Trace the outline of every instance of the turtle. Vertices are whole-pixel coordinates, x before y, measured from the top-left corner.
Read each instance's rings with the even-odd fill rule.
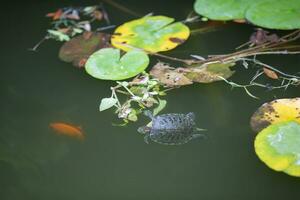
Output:
[[[196,127],[195,119],[195,115],[192,111],[186,114],[173,113],[165,114],[154,116],[151,111],[145,111],[144,114],[149,117],[153,120],[147,126],[143,126],[138,128],[138,132],[145,134],[144,141],[149,145],[149,139],[157,143],[167,145],[179,145],[184,144],[195,138],[206,138],[206,135],[197,132],[205,130]]]

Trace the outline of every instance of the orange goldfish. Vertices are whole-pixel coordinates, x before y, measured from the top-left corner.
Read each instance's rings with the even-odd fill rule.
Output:
[[[49,126],[58,134],[65,135],[71,137],[73,137],[80,140],[84,140],[85,136],[81,127],[70,124],[69,124],[62,122],[53,122],[55,123],[50,123]]]

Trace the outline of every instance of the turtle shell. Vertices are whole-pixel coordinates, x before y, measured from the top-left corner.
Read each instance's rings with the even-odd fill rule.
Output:
[[[159,115],[157,116],[152,119],[152,126],[150,132],[150,138],[154,141],[162,144],[177,145],[186,143],[193,138],[193,135],[196,129],[196,126],[194,118],[195,118],[193,113],[184,114],[180,114],[170,113],[171,114],[167,114]]]

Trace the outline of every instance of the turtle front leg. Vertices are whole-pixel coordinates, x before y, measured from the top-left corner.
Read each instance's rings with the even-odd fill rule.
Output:
[[[147,134],[144,136],[144,142],[147,144],[149,144],[150,136],[151,135]]]
[[[200,138],[207,139],[208,138],[206,134],[202,134],[196,133],[198,134],[194,134],[192,135],[192,139]]]

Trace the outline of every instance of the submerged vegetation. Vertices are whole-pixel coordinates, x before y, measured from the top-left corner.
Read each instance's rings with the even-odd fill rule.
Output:
[[[300,76],[281,71],[274,67],[257,59],[259,55],[276,55],[299,54],[299,45],[293,43],[300,39],[300,0],[294,0],[287,2],[283,0],[275,1],[265,0],[261,1],[205,0],[196,0],[194,6],[195,13],[190,15],[184,20],[177,22],[171,17],[159,15],[155,16],[151,14],[126,22],[115,29],[113,33],[105,33],[101,31],[115,27],[110,25],[110,21],[103,5],[78,8],[63,8],[46,15],[52,18],[52,29],[48,30],[46,35],[42,41],[52,38],[59,41],[66,41],[59,51],[59,58],[76,66],[84,68],[88,74],[98,79],[115,81],[116,85],[111,87],[111,96],[102,98],[99,108],[100,112],[115,107],[115,112],[122,121],[121,125],[137,121],[139,116],[147,110],[153,110],[152,120],[168,103],[163,98],[169,90],[196,83],[211,83],[217,81],[223,81],[235,88],[242,88],[250,97],[259,98],[248,89],[254,87],[260,87],[268,90],[279,89],[286,89],[290,86],[298,86],[300,82]],[[255,150],[260,159],[273,169],[295,176],[300,176],[299,146],[300,144],[299,99],[294,100],[278,100],[262,106],[253,116],[251,120],[251,126],[255,132],[259,132],[255,141]],[[246,42],[238,47],[235,52],[221,55],[193,55],[186,59],[173,57],[158,53],[171,50],[187,41],[189,37],[194,37],[188,25],[200,20],[205,21],[220,20],[232,20],[239,23],[250,23],[258,26]],[[242,84],[234,82],[228,79],[236,73],[233,67],[241,66],[247,69],[255,65],[257,70],[250,82]],[[155,65],[148,67],[153,56],[179,63],[180,67],[175,67],[165,62],[157,61]],[[105,21],[106,26],[94,29],[90,25],[96,21]],[[274,80],[273,85],[258,82],[262,76]],[[286,30],[294,30],[277,34],[263,28]],[[133,11],[120,7],[122,11],[136,15]],[[40,42],[32,49],[36,50]]]

